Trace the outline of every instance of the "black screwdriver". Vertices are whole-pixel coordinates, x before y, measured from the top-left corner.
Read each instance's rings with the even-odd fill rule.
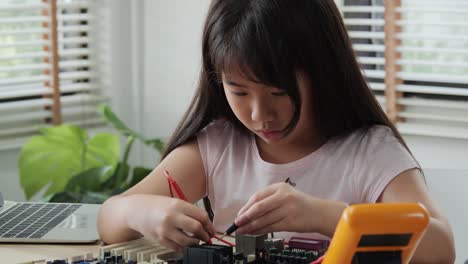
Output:
[[[223,238],[228,235],[230,235],[238,229],[238,227],[234,222],[225,232],[220,238],[222,239]],[[289,183],[290,185],[295,186],[296,184],[291,181],[289,177],[285,180],[285,183]]]
[[[230,235],[238,229],[238,227],[234,222],[225,232],[221,237],[221,239],[228,235]]]

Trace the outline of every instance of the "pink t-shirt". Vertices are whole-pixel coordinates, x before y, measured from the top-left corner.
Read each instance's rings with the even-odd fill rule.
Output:
[[[197,139],[207,179],[207,194],[211,202],[215,215],[214,224],[217,231],[224,232],[236,217],[237,213],[253,194],[274,183],[283,182],[289,177],[297,189],[314,197],[344,202],[348,204],[361,203],[375,203],[389,182],[403,171],[414,168],[419,168],[418,163],[400,143],[389,128],[385,126],[373,126],[368,131],[358,130],[344,138],[330,140],[324,144],[316,151],[298,160],[285,164],[274,164],[264,161],[260,156],[253,134],[247,134],[240,131],[227,121],[219,120],[210,124],[198,134]],[[275,233],[275,235],[286,238],[293,236],[316,238],[325,238],[317,234],[299,234],[284,232]]]

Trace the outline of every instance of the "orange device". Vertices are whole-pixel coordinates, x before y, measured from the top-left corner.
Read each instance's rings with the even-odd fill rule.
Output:
[[[369,204],[353,205],[345,209],[339,222],[332,240],[323,260],[322,264],[369,264],[373,263],[386,264],[408,264],[415,250],[429,223],[429,214],[425,208],[421,205],[416,203],[381,203],[379,204]]]

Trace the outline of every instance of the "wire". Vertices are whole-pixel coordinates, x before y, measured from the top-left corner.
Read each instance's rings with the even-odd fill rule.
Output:
[[[222,242],[230,246],[235,247],[236,247],[236,245],[226,240],[222,239],[222,238],[215,235],[214,238],[221,242]]]

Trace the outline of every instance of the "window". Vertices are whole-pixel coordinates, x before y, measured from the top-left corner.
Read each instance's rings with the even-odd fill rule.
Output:
[[[468,23],[465,18],[468,14],[468,3],[462,0],[342,0],[337,2],[341,11],[359,61],[373,91],[384,109],[403,134],[424,135],[468,139]]]
[[[0,5],[0,149],[20,146],[26,138],[36,133],[40,127],[64,123],[76,124],[87,127],[103,125],[103,121],[98,112],[98,105],[106,101],[104,79],[107,63],[103,62],[106,53],[102,46],[106,41],[104,32],[100,32],[107,20],[102,17],[98,18],[103,7],[99,6],[98,1],[89,0],[5,0]]]

